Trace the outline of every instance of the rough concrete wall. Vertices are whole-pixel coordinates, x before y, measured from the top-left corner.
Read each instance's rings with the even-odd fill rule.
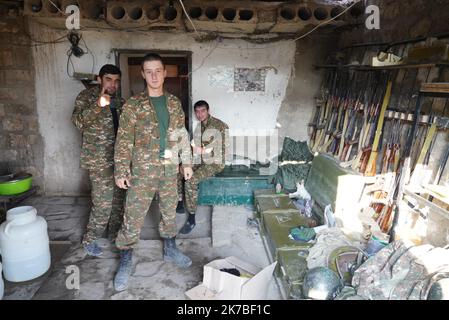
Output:
[[[33,174],[34,184],[43,188],[43,155],[44,149],[43,140],[39,128],[35,98],[35,76],[31,51],[32,43],[26,33],[25,20],[13,11],[8,12],[1,14],[0,21],[0,171],[4,172],[10,169],[14,172],[24,171]]]
[[[188,34],[175,34],[160,32],[134,32],[95,30],[82,30],[83,38],[95,56],[94,72],[98,72],[99,68],[106,63],[115,63],[113,48],[144,50],[179,50],[192,52],[192,102],[203,98],[210,103],[212,114],[229,124],[231,130],[246,129],[274,129],[276,124],[276,116],[284,98],[294,59],[295,43],[287,40],[269,44],[254,44],[239,40],[227,40],[198,43]],[[85,171],[79,168],[80,134],[70,122],[75,97],[84,87],[79,81],[69,78],[66,72],[68,42],[37,47],[33,52],[35,60],[41,62],[36,65],[36,95],[40,124],[45,142],[45,182],[47,195],[75,195],[87,192],[89,187]],[[233,68],[267,68],[265,91],[255,92],[235,92],[233,84]],[[30,32],[42,41],[49,41],[63,36],[66,31],[57,31],[30,21]],[[90,55],[85,55],[80,59],[72,58],[76,71],[81,72],[92,72],[92,59]]]
[[[330,51],[335,38],[318,36],[307,38],[298,42],[295,56],[294,70],[288,85],[286,94],[278,114],[277,121],[279,128],[280,143],[278,147],[282,147],[282,141],[284,137],[289,137],[295,140],[305,141],[309,139],[308,132],[308,123],[310,122],[315,109],[315,98],[319,92],[323,75],[323,71],[315,69],[314,65],[322,64],[325,60]]]

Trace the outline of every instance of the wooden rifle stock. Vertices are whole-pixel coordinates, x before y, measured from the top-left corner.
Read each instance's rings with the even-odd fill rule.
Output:
[[[390,100],[392,87],[392,82],[390,79],[387,84],[387,87],[380,113],[376,130],[375,138],[373,143],[372,150],[365,173],[366,175],[370,176],[374,176],[376,173],[376,165],[378,153],[378,148],[383,127],[384,119],[386,110],[388,106]]]

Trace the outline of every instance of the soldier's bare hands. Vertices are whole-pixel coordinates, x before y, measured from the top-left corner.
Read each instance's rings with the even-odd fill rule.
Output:
[[[107,106],[110,105],[111,99],[110,95],[106,94],[104,88],[102,88],[101,94],[98,100],[97,101],[97,105],[102,108]]]
[[[192,168],[188,167],[183,167],[184,179],[187,180],[191,179],[193,175],[193,171]]]
[[[128,178],[123,178],[119,179],[116,179],[116,184],[119,188],[124,189],[129,189],[127,188],[131,186],[131,185]]]

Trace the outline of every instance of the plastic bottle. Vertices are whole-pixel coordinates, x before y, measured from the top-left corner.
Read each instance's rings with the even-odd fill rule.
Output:
[[[7,215],[7,219],[0,227],[0,252],[2,256],[3,272],[5,279],[12,282],[18,282],[31,280],[40,276],[49,269],[51,260],[50,255],[49,241],[47,229],[47,223],[43,217],[37,216],[37,212],[35,208],[30,206],[24,206],[8,210]]]

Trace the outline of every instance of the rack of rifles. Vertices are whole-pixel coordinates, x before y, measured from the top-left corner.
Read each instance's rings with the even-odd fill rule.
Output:
[[[372,205],[376,212],[375,218],[384,232],[390,232],[393,216],[392,212],[395,206],[400,180],[401,167],[404,163],[404,154],[410,154],[410,169],[428,165],[430,156],[439,130],[446,130],[449,126],[449,119],[445,116],[449,99],[429,98],[424,99],[417,132],[410,150],[405,150],[407,138],[411,133],[416,101],[422,82],[427,82],[431,74],[438,70],[429,67],[420,69],[416,68],[402,68],[386,70],[361,70],[345,68],[331,68],[326,74],[316,106],[316,110],[312,121],[309,125],[310,145],[311,151],[331,154],[345,167],[349,167],[367,176],[383,175],[385,179],[382,190],[375,193]],[[438,169],[433,178],[434,183],[439,183],[449,155],[449,148],[442,155]]]

